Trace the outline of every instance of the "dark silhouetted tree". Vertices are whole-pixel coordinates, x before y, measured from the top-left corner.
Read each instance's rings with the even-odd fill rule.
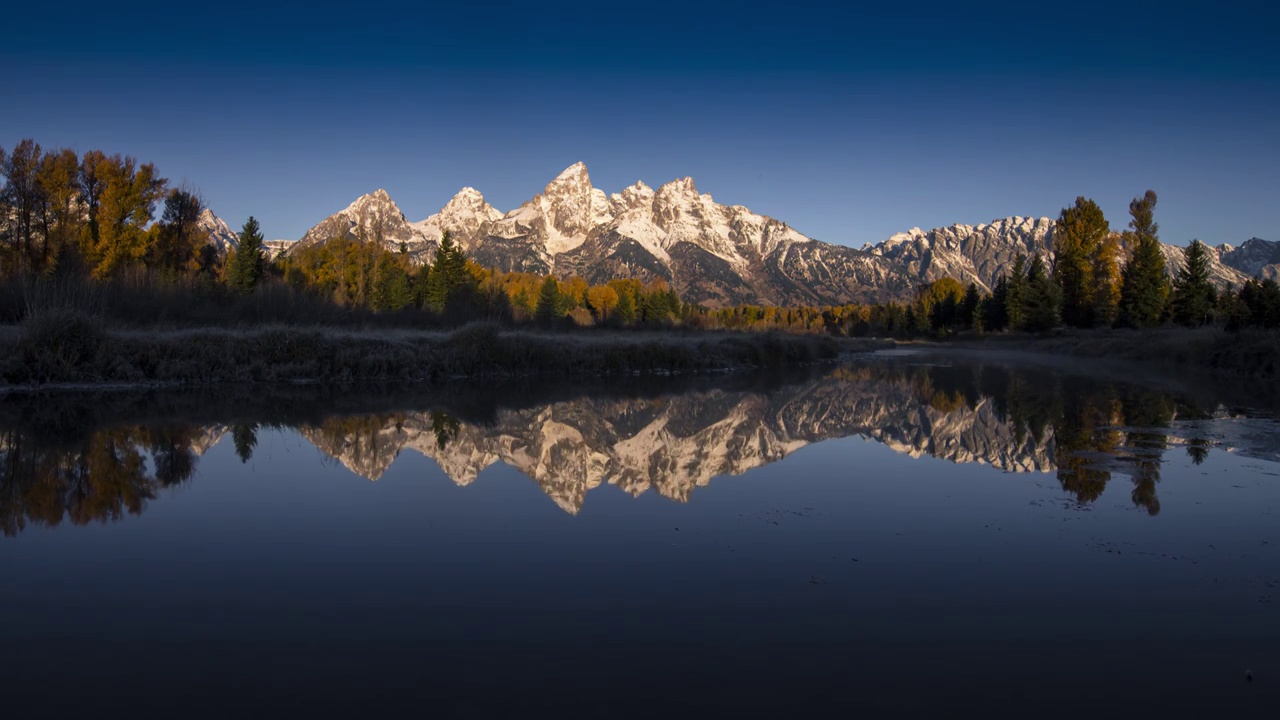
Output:
[[[242,292],[250,292],[256,287],[265,270],[265,260],[262,249],[264,240],[258,221],[251,215],[241,228],[236,250],[228,262],[227,279],[229,286]]]
[[[1099,206],[1092,200],[1082,196],[1077,198],[1074,205],[1061,210],[1054,232],[1055,258],[1052,275],[1060,288],[1062,299],[1062,319],[1065,324],[1077,327],[1092,327],[1096,321],[1095,266],[1110,228]]]
[[[1210,280],[1209,259],[1208,252],[1203,243],[1194,239],[1185,252],[1184,262],[1174,281],[1170,301],[1174,321],[1181,325],[1194,327],[1203,325],[1212,321],[1216,298],[1216,292]]]
[[[1169,291],[1169,284],[1157,234],[1158,228],[1153,215],[1157,197],[1154,191],[1148,190],[1143,197],[1134,199],[1130,205],[1131,223],[1131,237],[1134,244],[1133,255],[1121,274],[1120,322],[1131,327],[1143,328],[1156,326],[1161,322]]]

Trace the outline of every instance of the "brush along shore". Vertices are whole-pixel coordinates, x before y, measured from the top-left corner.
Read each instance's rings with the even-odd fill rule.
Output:
[[[249,329],[105,330],[83,313],[52,311],[0,331],[0,384],[12,387],[100,384],[206,384],[226,382],[345,382],[375,380],[438,382],[461,377],[584,377],[608,375],[722,372],[750,368],[773,368],[834,360],[848,352],[867,351],[889,346],[891,341],[841,340],[826,336],[771,333],[580,332],[548,333],[506,330],[491,324],[473,324],[448,332],[386,329],[367,331],[337,328],[270,326]]]

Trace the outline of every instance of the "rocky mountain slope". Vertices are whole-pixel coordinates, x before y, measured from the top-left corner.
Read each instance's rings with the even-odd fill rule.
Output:
[[[238,247],[238,235],[220,218],[208,208],[202,210],[197,220],[197,228],[208,236],[208,244],[213,245],[220,255],[224,255]]]
[[[903,300],[919,285],[948,275],[990,290],[999,276],[1009,271],[1017,254],[1052,256],[1054,222],[1051,218],[1009,217],[978,225],[959,224],[927,231],[916,228],[859,249],[812,240],[784,223],[737,205],[724,205],[698,190],[691,178],[676,179],[655,189],[639,182],[611,195],[592,185],[586,166],[578,162],[563,171],[530,200],[506,214],[489,204],[478,190],[464,187],[439,212],[412,223],[384,189],[369,193],[310,229],[297,243],[272,249],[285,253],[343,235],[379,243],[396,252],[403,249],[420,262],[429,262],[446,230],[476,262],[503,270],[581,276],[593,283],[620,277],[667,281],[686,299],[715,307],[743,303],[792,305]],[[1280,244],[1254,238],[1237,247],[1222,245],[1212,249],[1213,276],[1218,285],[1238,285],[1254,275],[1280,276]],[[1182,264],[1183,248],[1166,244],[1164,254],[1171,274]]]
[[[581,162],[566,169],[528,202],[503,215],[474,188],[464,188],[437,213],[412,224],[383,190],[364,196],[314,227],[298,242],[300,247],[342,234],[364,237],[394,248],[403,242],[414,256],[427,261],[446,230],[478,263],[504,270],[579,275],[594,283],[623,276],[669,282],[689,300],[715,305],[749,302],[787,304],[886,300],[911,291],[912,279],[868,252],[812,240],[782,222],[750,211],[744,207],[719,204],[708,194],[700,193],[690,178],[673,181],[655,189],[639,182],[611,196],[592,186],[586,167]]]
[[[1249,277],[1257,276],[1280,280],[1280,242],[1264,240],[1254,237],[1237,247],[1225,243],[1212,248],[1217,259],[1220,263],[1236,270]]]

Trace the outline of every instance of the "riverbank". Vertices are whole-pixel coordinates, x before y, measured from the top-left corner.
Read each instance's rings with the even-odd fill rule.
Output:
[[[1241,377],[1272,381],[1280,379],[1280,331],[1253,328],[1233,332],[1217,327],[1198,328],[1164,328],[1148,330],[1101,329],[1095,330],[1063,330],[1043,335],[1010,334],[967,337],[938,345],[974,350],[1013,351],[1059,356],[1126,361],[1169,369],[1188,368]]]
[[[893,345],[889,340],[837,340],[828,336],[769,333],[608,332],[546,333],[508,330],[489,324],[468,325],[452,332],[269,326],[254,329],[104,330],[83,315],[61,312],[0,330],[0,386],[40,388],[95,385],[201,385],[229,382],[330,382],[399,381],[438,383],[457,378],[573,377],[722,372],[743,369],[775,368],[834,360],[848,352],[867,351]]]

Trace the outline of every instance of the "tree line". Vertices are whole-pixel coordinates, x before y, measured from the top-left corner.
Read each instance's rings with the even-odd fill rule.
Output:
[[[236,247],[223,255],[198,223],[205,205],[196,190],[171,186],[152,164],[100,151],[46,150],[33,140],[23,139],[10,152],[0,147],[0,278],[37,279],[59,277],[108,282],[142,277],[146,283],[248,294],[265,285],[282,286],[341,308],[380,312],[420,310],[431,318],[453,324],[477,319],[535,323],[546,327],[571,325],[648,326],[671,323],[688,314],[689,308],[666,283],[616,279],[592,286],[579,277],[562,278],[484,268],[468,258],[446,232],[430,264],[418,263],[402,244],[398,252],[389,249],[361,222],[353,232],[343,231],[320,243],[297,248],[283,257],[268,259],[259,221],[248,217],[237,235]]]
[[[1272,279],[1253,278],[1237,288],[1217,289],[1212,281],[1210,250],[1197,239],[1185,249],[1184,262],[1172,279],[1168,276],[1154,217],[1158,196],[1150,190],[1130,203],[1128,230],[1114,233],[1097,203],[1083,196],[1061,211],[1055,228],[1052,264],[1041,255],[1017,255],[1009,272],[999,277],[990,292],[972,282],[966,285],[948,276],[918,287],[910,302],[809,307],[776,307],[749,305],[697,312],[703,325],[736,329],[770,328],[824,332],[854,336],[939,337],[961,332],[1041,332],[1060,327],[1088,328],[1109,327],[1150,328],[1168,323],[1189,328],[1218,323],[1231,330],[1249,326],[1280,327],[1280,286]]]
[[[151,281],[184,283],[248,294],[264,283],[281,285],[338,307],[376,312],[418,309],[451,324],[477,319],[555,326],[686,324],[695,328],[747,330],[768,329],[848,335],[937,336],[958,332],[1043,331],[1058,327],[1151,327],[1169,322],[1189,327],[1219,322],[1230,328],[1280,326],[1280,288],[1274,280],[1256,279],[1219,293],[1211,281],[1209,252],[1202,242],[1192,241],[1175,279],[1167,277],[1155,220],[1156,194],[1151,190],[1130,202],[1128,230],[1114,232],[1095,201],[1081,197],[1060,212],[1054,232],[1054,259],[1020,256],[990,290],[945,277],[918,288],[910,302],[799,307],[740,306],[716,310],[685,302],[665,283],[620,278],[592,285],[580,277],[563,278],[485,268],[470,260],[446,232],[430,264],[416,262],[402,244],[396,252],[368,234],[365,223],[269,262],[258,222],[251,216],[241,227],[236,248],[223,256],[198,225],[204,202],[193,188],[171,186],[150,163],[100,151],[45,150],[33,140],[23,139],[10,151],[0,150],[0,277],[72,276],[104,281],[142,272]]]

